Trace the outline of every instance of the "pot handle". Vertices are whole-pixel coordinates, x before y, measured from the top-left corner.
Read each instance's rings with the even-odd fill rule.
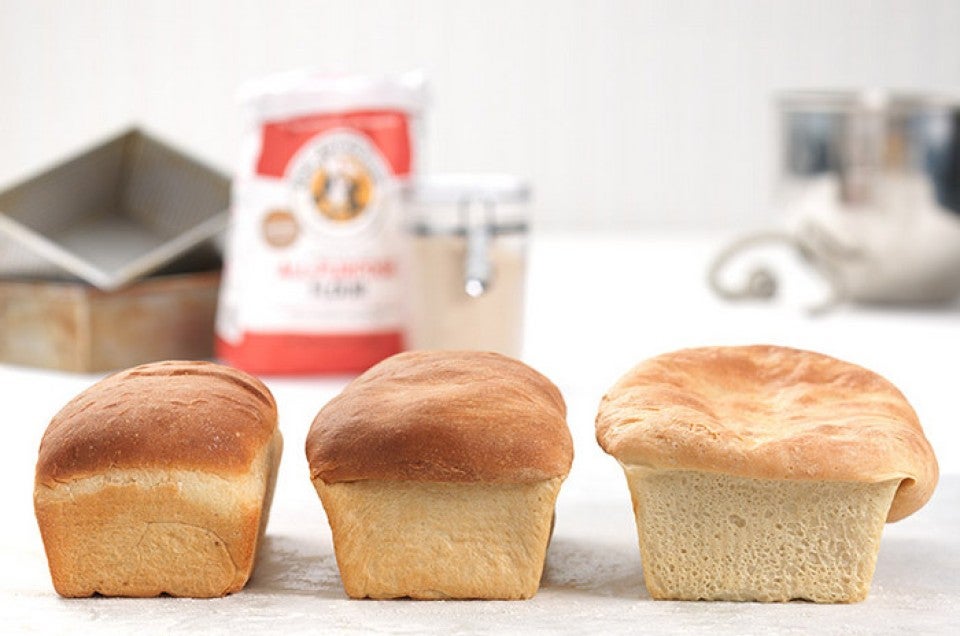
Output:
[[[752,300],[767,300],[776,296],[779,285],[777,275],[770,267],[763,265],[754,266],[748,273],[746,279],[738,285],[729,285],[724,282],[723,272],[731,260],[742,253],[756,247],[772,244],[782,244],[795,249],[805,262],[809,263],[828,283],[830,291],[826,297],[819,302],[807,307],[806,311],[812,315],[821,315],[833,309],[845,299],[841,275],[836,266],[830,260],[818,257],[819,252],[810,242],[786,231],[767,230],[744,235],[736,239],[719,252],[714,258],[708,270],[708,285],[720,298],[731,301]]]

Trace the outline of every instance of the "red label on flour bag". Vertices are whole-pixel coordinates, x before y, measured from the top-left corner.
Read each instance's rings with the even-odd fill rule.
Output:
[[[323,373],[358,372],[403,349],[402,293],[399,270],[398,180],[410,175],[414,161],[415,133],[423,102],[423,84],[418,75],[382,79],[286,74],[249,86],[245,101],[252,115],[241,166],[234,182],[232,220],[217,319],[217,353],[223,360],[237,367],[259,373]]]

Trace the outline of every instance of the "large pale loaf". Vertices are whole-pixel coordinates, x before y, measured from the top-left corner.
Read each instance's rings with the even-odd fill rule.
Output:
[[[634,504],[647,585],[653,597],[694,599],[856,601],[866,596],[874,569],[884,520],[895,521],[913,513],[929,499],[938,477],[936,460],[910,404],[890,382],[867,369],[820,354],[775,346],[693,348],[662,355],[638,365],[619,380],[603,398],[596,421],[598,442],[625,468]]]

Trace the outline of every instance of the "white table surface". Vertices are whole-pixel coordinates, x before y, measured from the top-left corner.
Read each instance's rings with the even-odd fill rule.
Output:
[[[327,522],[309,479],[303,448],[306,431],[317,410],[343,387],[347,379],[265,379],[277,398],[286,445],[270,523],[257,571],[246,590],[224,599],[61,599],[53,592],[32,508],[32,479],[38,443],[48,420],[65,402],[98,378],[0,366],[0,398],[6,410],[0,457],[4,519],[0,529],[0,633],[197,631],[207,633],[293,632],[418,633],[524,632],[767,633],[960,633],[960,428],[956,424],[960,376],[960,311],[955,307],[920,310],[845,308],[818,319],[803,314],[795,297],[774,304],[734,305],[715,300],[703,282],[707,262],[722,241],[703,237],[592,237],[588,235],[536,237],[531,250],[525,360],[557,382],[567,400],[576,453],[574,466],[558,500],[557,520],[541,591],[533,600],[509,602],[350,601],[339,584]],[[904,391],[915,407],[941,462],[942,481],[930,504],[914,516],[886,527],[871,595],[864,603],[849,605],[666,602],[650,600],[644,588],[628,491],[616,463],[598,449],[592,435],[595,410],[603,391],[635,362],[658,353],[690,345],[774,343],[814,349],[856,362],[884,374]]]

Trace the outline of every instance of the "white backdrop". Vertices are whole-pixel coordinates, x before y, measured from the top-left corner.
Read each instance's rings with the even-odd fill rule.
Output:
[[[431,78],[434,95],[423,167],[434,170],[477,169],[514,171],[531,176],[537,188],[536,210],[541,228],[641,230],[650,227],[737,227],[772,222],[768,206],[774,173],[773,89],[804,87],[888,86],[954,90],[960,89],[960,0],[765,0],[596,2],[495,0],[350,1],[346,2],[204,0],[100,1],[0,0],[0,185],[9,183],[134,121],[215,164],[231,170],[241,123],[233,98],[239,81],[273,71],[305,66],[347,71],[390,71],[422,66]]]

